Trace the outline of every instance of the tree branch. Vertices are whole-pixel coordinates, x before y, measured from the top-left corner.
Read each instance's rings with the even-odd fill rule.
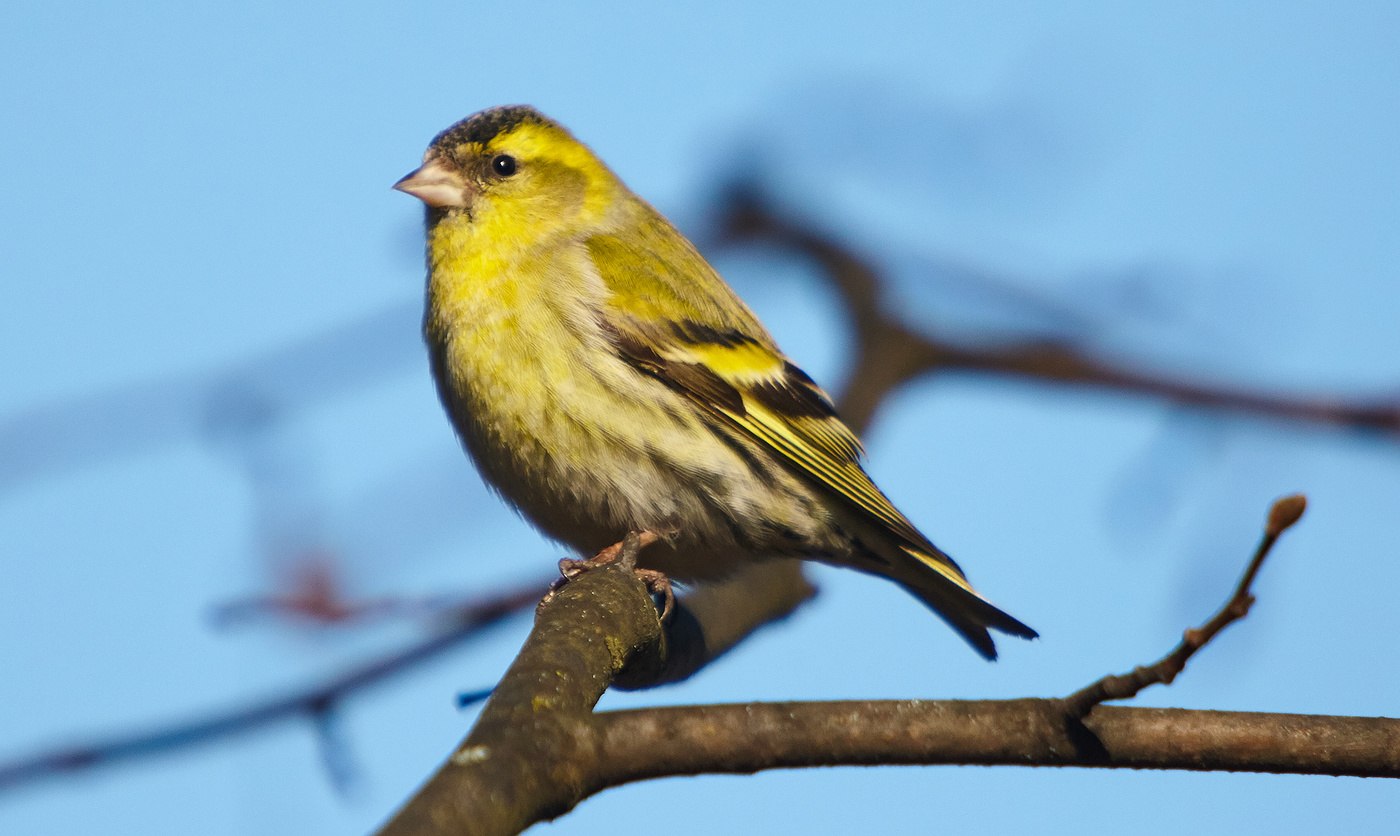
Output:
[[[593,714],[592,707],[614,679],[666,670],[667,644],[646,589],[624,566],[611,566],[576,577],[539,611],[535,628],[471,733],[428,782],[381,831],[382,836],[462,833],[513,834],[536,822],[561,815],[589,795],[622,783],[664,776],[829,765],[936,764],[1114,767],[1400,777],[1400,719],[1114,707],[1098,705],[1102,699],[1130,696],[1153,681],[1169,682],[1195,651],[1248,611],[1249,589],[1261,563],[1279,536],[1301,516],[1305,502],[1297,495],[1274,503],[1263,539],[1234,595],[1224,608],[1146,675],[1104,679],[1072,697],[994,701],[882,701],[694,706]]]
[[[598,765],[589,792],[647,778],[712,773],[748,773],[777,768],[850,765],[931,765],[950,764],[1130,768],[1400,777],[1400,719],[1101,706],[1084,722],[1101,745],[1089,745],[1065,726],[1063,704],[1054,698],[994,701],[872,701],[771,703],[658,708],[595,715],[588,730],[599,739],[589,759]]]
[[[1183,670],[1191,657],[1219,634],[1224,628],[1246,616],[1255,601],[1251,591],[1252,584],[1263,562],[1281,535],[1301,518],[1306,508],[1306,499],[1301,493],[1278,499],[1271,508],[1263,535],[1252,559],[1232,595],[1221,608],[1202,627],[1186,630],[1180,643],[1167,655],[1152,665],[1136,667],[1130,674],[1105,677],[1067,697],[1064,702],[1065,711],[1073,718],[1082,718],[1096,706],[1106,701],[1131,698],[1153,684],[1170,684]]]
[[[534,822],[561,814],[603,786],[595,786],[601,767],[591,708],[614,681],[641,688],[683,677],[754,629],[801,602],[806,596],[784,597],[803,585],[791,561],[781,570],[761,565],[747,575],[772,582],[772,590],[789,603],[786,609],[755,591],[738,596],[733,589],[711,592],[709,587],[681,600],[665,632],[646,588],[624,563],[595,569],[574,578],[538,609],[535,628],[485,706],[472,732],[413,799],[383,830],[384,834],[481,833],[515,833]],[[725,615],[712,610],[730,600],[751,607],[750,611]],[[677,658],[670,657],[673,644],[682,648]]]
[[[538,612],[534,630],[486,704],[472,732],[404,809],[381,831],[385,834],[516,833],[532,822],[562,814],[581,799],[596,763],[596,747],[585,731],[593,706],[628,662],[642,652],[665,653],[657,611],[643,584],[625,567],[613,565],[588,572],[565,584]]]

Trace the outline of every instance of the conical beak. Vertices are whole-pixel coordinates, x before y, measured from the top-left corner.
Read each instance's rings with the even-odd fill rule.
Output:
[[[419,168],[394,183],[393,188],[418,198],[431,207],[444,209],[464,207],[468,205],[469,195],[467,184],[458,174],[447,167],[437,157],[427,161]]]

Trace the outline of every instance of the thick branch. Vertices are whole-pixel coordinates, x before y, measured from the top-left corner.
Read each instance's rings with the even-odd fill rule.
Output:
[[[488,701],[473,731],[382,833],[394,836],[446,833],[517,833],[533,822],[567,812],[585,793],[597,768],[596,745],[587,731],[591,709],[626,663],[641,651],[664,652],[658,614],[643,584],[626,567],[612,566],[587,572],[562,587],[538,612],[536,623],[526,643]]]
[[[1094,736],[1088,741],[1065,724],[1062,703],[1051,698],[997,701],[881,701],[754,704],[659,708],[596,715],[592,728],[599,737],[593,791],[627,782],[665,776],[710,773],[748,773],[767,769],[834,765],[937,764],[1110,767],[1400,777],[1400,719],[1099,706],[1085,723]]]

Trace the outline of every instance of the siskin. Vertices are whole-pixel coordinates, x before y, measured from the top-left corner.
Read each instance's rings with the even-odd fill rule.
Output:
[[[862,469],[860,440],[838,419],[828,395],[781,352],[763,326],[686,238],[564,128],[528,106],[482,110],[434,138],[419,167],[394,186],[426,203],[427,292],[424,330],[438,391],[457,432],[486,481],[547,535],[589,555],[635,531],[660,535],[669,545],[642,553],[641,568],[693,583],[723,577],[748,562],[773,556],[811,559],[891,578],[929,606],[986,658],[997,655],[988,628],[1030,639],[1038,634],[974,592],[959,567],[897,511]]]

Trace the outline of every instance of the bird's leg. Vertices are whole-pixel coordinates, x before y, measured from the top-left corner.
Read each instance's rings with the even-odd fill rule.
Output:
[[[674,605],[674,594],[670,580],[664,573],[651,569],[637,568],[635,564],[639,551],[663,538],[652,530],[631,531],[623,540],[606,547],[590,558],[584,559],[564,558],[559,561],[560,578],[553,583],[540,604],[547,604],[558,591],[571,580],[588,571],[618,563],[625,569],[629,569],[644,583],[651,594],[661,594],[664,599],[661,621],[668,619]]]

